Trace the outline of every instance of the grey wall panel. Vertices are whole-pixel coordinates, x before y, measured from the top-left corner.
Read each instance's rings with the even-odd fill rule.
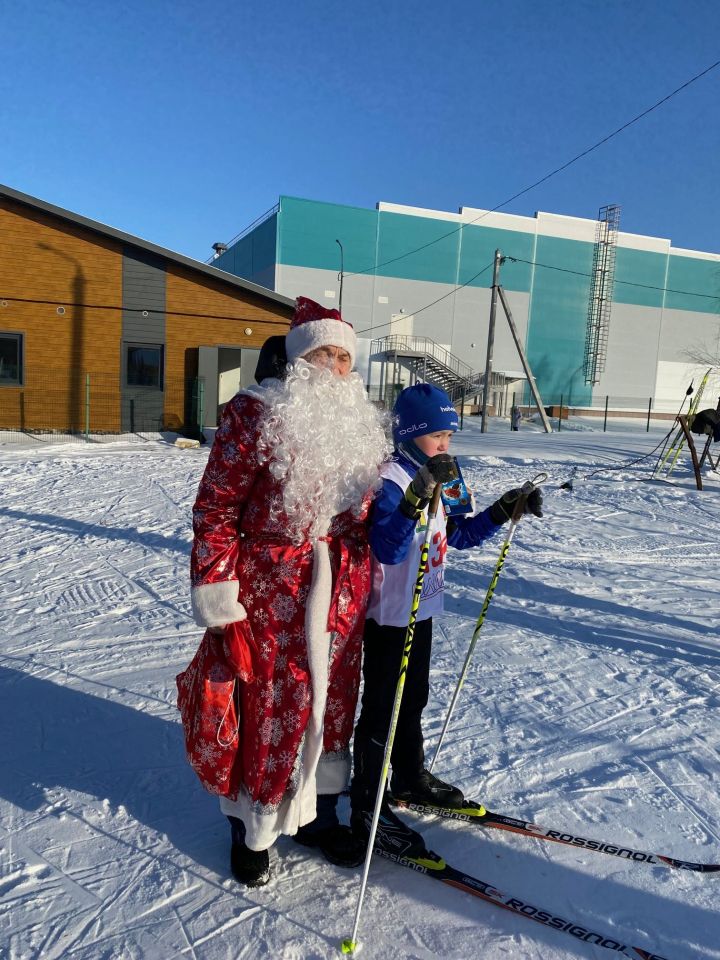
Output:
[[[612,307],[605,372],[601,376],[600,381],[593,389],[593,402],[596,404],[607,395],[619,398],[628,397],[643,398],[652,396],[655,389],[656,370],[661,311],[657,308],[614,303]]]
[[[346,278],[343,289],[343,313],[361,337],[369,338],[386,336],[391,332],[390,319],[402,311],[408,314],[441,298],[440,302],[415,315],[412,333],[450,346],[451,351],[475,370],[485,370],[490,306],[490,290],[486,288],[466,287],[454,294],[452,285],[396,278],[355,275]],[[308,296],[328,307],[338,308],[339,299],[326,297],[326,290],[338,291],[337,274],[333,271],[278,265],[278,291],[289,297]],[[501,307],[498,303],[494,356],[494,369],[520,371],[522,367],[509,327]],[[525,346],[529,298],[529,294],[510,292],[508,297],[520,338]]]
[[[339,309],[339,284],[336,272],[311,268],[287,266],[279,264],[276,269],[277,292],[289,297],[306,296],[331,309]],[[343,289],[343,314],[358,333],[371,326],[372,277],[347,277]],[[331,298],[326,296],[326,290],[334,291],[335,297]],[[361,336],[372,336],[369,332]]]
[[[483,288],[467,287],[460,291],[451,299],[455,299],[455,316],[452,352],[475,369],[480,371],[485,370],[491,301],[491,290]],[[498,299],[493,354],[493,369],[497,371],[522,371],[522,364],[501,304]],[[528,294],[509,291],[506,295],[522,345],[526,345],[527,322],[529,299]]]
[[[678,361],[685,360],[687,351],[705,345],[713,348],[717,351],[718,339],[720,335],[720,316],[707,313],[664,308],[660,333],[658,361]]]
[[[166,273],[164,261],[142,251],[126,249],[123,256],[123,340],[127,342],[156,343],[165,343]],[[148,316],[143,316],[142,311],[147,311]]]
[[[377,336],[386,336],[391,330],[386,326],[381,329],[382,324],[387,324],[393,314],[403,313],[414,316],[413,329],[413,336],[424,337],[449,346],[452,342],[453,326],[453,310],[452,297],[446,297],[454,288],[449,284],[389,277],[378,277],[375,284],[374,325],[378,329]],[[377,303],[380,296],[388,298],[388,304]],[[440,298],[444,298],[432,306],[427,306]]]
[[[127,344],[165,344],[166,277],[165,260],[136,248],[126,248],[123,254],[121,386],[121,417],[123,430],[136,432],[157,430],[162,426],[164,395],[163,388],[128,386],[127,381]]]
[[[394,278],[376,277],[354,274],[345,278],[343,289],[343,314],[362,337],[382,337],[389,334],[391,317],[403,310],[407,314],[450,291],[452,287],[448,285]],[[339,308],[339,285],[336,271],[278,265],[278,291],[289,297],[307,296],[331,308]],[[429,337],[441,343],[450,343],[452,335],[452,308],[441,304],[416,316],[413,335]],[[335,298],[326,297],[327,290],[335,292]],[[388,302],[378,302],[381,297]]]

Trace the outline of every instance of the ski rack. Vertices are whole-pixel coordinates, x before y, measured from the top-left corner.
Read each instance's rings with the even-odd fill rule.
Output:
[[[692,423],[692,419],[697,411],[705,386],[712,371],[710,367],[703,377],[698,389],[689,406],[688,412],[685,417],[686,423],[684,428],[681,422],[681,414],[676,419],[679,427],[667,451],[660,456],[652,475],[652,479],[658,476],[667,468],[666,479],[672,473],[686,440],[689,436],[687,426]],[[694,444],[692,444],[691,456],[695,451]]]

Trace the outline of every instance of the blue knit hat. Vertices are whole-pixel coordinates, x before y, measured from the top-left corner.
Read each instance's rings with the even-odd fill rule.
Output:
[[[396,444],[438,431],[457,431],[459,423],[456,411],[446,391],[427,383],[418,383],[405,389],[398,395],[393,411],[393,438]]]

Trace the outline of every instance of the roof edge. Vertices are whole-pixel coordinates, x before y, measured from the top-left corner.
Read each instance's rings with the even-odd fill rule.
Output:
[[[0,196],[82,227],[102,236],[106,236],[128,245],[134,246],[178,264],[251,293],[271,300],[291,310],[294,306],[294,300],[261,286],[199,261],[86,217],[4,185],[0,183]]]

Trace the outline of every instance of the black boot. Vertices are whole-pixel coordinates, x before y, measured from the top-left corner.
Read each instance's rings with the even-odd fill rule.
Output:
[[[269,850],[254,851],[243,844],[233,844],[231,848],[231,869],[233,877],[240,883],[250,887],[259,887],[268,883],[270,878]]]
[[[465,799],[461,791],[457,788],[440,780],[427,770],[423,769],[418,773],[411,777],[400,775],[393,772],[391,783],[391,792],[394,798],[410,803],[429,804],[447,808],[458,809],[465,805]]]
[[[240,883],[249,887],[258,887],[267,884],[270,878],[269,854],[268,850],[255,851],[250,849],[245,843],[245,828],[242,821],[234,817],[227,817],[231,825],[232,842],[231,847],[231,871],[234,878]]]
[[[299,828],[293,839],[299,844],[310,847],[318,848],[327,861],[335,865],[349,868],[356,867],[363,863],[365,857],[367,841],[363,842],[357,838],[348,826],[336,824],[318,830],[308,829],[308,826]]]
[[[339,824],[337,813],[338,794],[322,794],[317,796],[316,805],[316,816],[313,821],[300,827],[293,838],[299,844],[318,849],[329,862],[342,867],[356,867],[364,861],[366,844],[359,842],[348,827]]]
[[[386,801],[382,803],[374,841],[374,850],[391,854],[398,857],[407,857],[411,858],[426,857],[428,853],[421,835],[409,827],[391,810]],[[372,806],[364,809],[353,810],[351,817],[351,826],[354,836],[367,847],[374,812]]]

